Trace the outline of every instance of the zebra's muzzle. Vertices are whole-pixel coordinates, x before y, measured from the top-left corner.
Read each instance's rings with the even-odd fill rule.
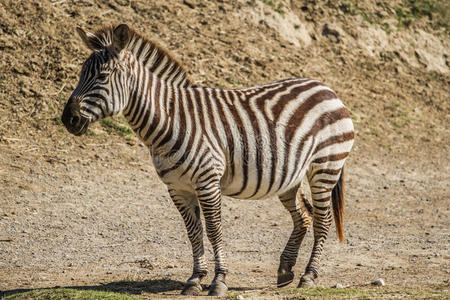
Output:
[[[73,134],[79,136],[83,134],[87,131],[89,124],[90,123],[88,119],[80,115],[78,103],[69,101],[69,102],[64,109],[62,117],[62,121],[68,131]]]

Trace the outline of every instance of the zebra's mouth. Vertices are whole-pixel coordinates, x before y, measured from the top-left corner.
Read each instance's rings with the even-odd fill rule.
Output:
[[[71,103],[66,106],[63,112],[62,118],[61,118],[63,123],[68,131],[73,134],[77,136],[84,134],[87,130],[90,123],[89,119],[80,115],[79,109],[75,104]]]
[[[87,118],[80,113],[79,101],[75,101],[71,98],[64,109],[61,119],[64,125],[70,133],[78,136],[84,134],[87,130],[89,126],[90,122],[89,118]]]
[[[80,119],[76,124],[66,123],[65,124],[66,127],[69,132],[74,135],[79,136],[83,135],[87,130],[89,126],[90,123],[88,119],[81,117],[79,117]]]
[[[68,131],[77,136],[80,136],[86,133],[90,123],[88,119],[82,118],[84,119],[81,123],[81,127],[75,132],[71,132],[70,130]]]

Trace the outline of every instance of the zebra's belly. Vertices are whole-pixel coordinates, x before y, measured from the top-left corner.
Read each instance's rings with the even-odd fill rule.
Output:
[[[307,162],[311,154],[311,150],[314,146],[312,137],[305,140],[299,139],[289,142],[285,138],[284,127],[280,126],[275,129],[273,140],[269,139],[262,139],[257,143],[251,143],[254,145],[259,144],[250,149],[250,146],[244,154],[243,148],[238,149],[235,145],[234,149],[239,151],[227,153],[226,158],[226,168],[221,182],[222,194],[241,199],[262,199],[282,194],[287,191],[299,185],[306,172],[308,166]],[[269,136],[268,132],[263,136]]]
[[[221,181],[221,186],[222,194],[228,196],[239,199],[263,199],[282,194],[300,183],[306,172],[306,170],[301,170],[299,165],[296,173],[294,167],[290,170],[285,170],[268,165],[253,165],[235,164],[234,171],[230,166],[226,169]],[[299,160],[295,164],[300,165]]]

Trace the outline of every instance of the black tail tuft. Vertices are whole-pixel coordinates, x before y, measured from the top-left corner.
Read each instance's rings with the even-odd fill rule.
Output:
[[[343,229],[343,223],[344,207],[345,203],[344,198],[344,168],[342,168],[340,178],[335,186],[332,191],[332,201],[334,218],[336,227],[336,231],[340,242],[343,242],[344,238]]]

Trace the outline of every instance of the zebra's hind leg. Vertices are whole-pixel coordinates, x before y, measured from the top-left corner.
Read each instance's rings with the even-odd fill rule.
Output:
[[[319,176],[315,176],[309,180],[310,184],[313,207],[313,221],[314,243],[310,259],[306,268],[305,272],[300,281],[298,287],[310,287],[315,285],[314,281],[318,275],[319,262],[323,247],[325,241],[331,224],[331,211],[330,207],[331,203],[332,190],[336,183],[339,175],[334,174],[328,176],[327,180]],[[335,179],[331,177],[336,177],[336,181]]]
[[[204,257],[203,232],[202,221],[201,223],[199,203],[194,195],[181,195],[172,189],[168,189],[174,203],[181,215],[184,221],[192,248],[194,265],[192,276],[187,281],[181,293],[184,295],[198,295],[202,290],[201,281],[207,274],[207,266]]]
[[[301,189],[295,188],[278,197],[286,209],[288,210],[292,217],[294,227],[290,237],[280,257],[280,264],[278,269],[277,286],[282,287],[288,285],[293,281],[294,275],[292,271],[293,266],[296,264],[299,248],[311,222],[311,218],[309,210],[309,203],[306,199],[304,194],[301,193]],[[297,197],[299,193],[300,199]]]
[[[215,276],[210,286],[209,292],[208,296],[224,296],[229,288],[225,285],[225,280],[227,272],[227,268],[223,252],[222,230],[221,215],[221,207],[222,197],[220,187],[220,180],[214,180],[200,185],[197,189],[197,196],[203,212],[205,220],[207,235],[213,247],[215,262]]]

